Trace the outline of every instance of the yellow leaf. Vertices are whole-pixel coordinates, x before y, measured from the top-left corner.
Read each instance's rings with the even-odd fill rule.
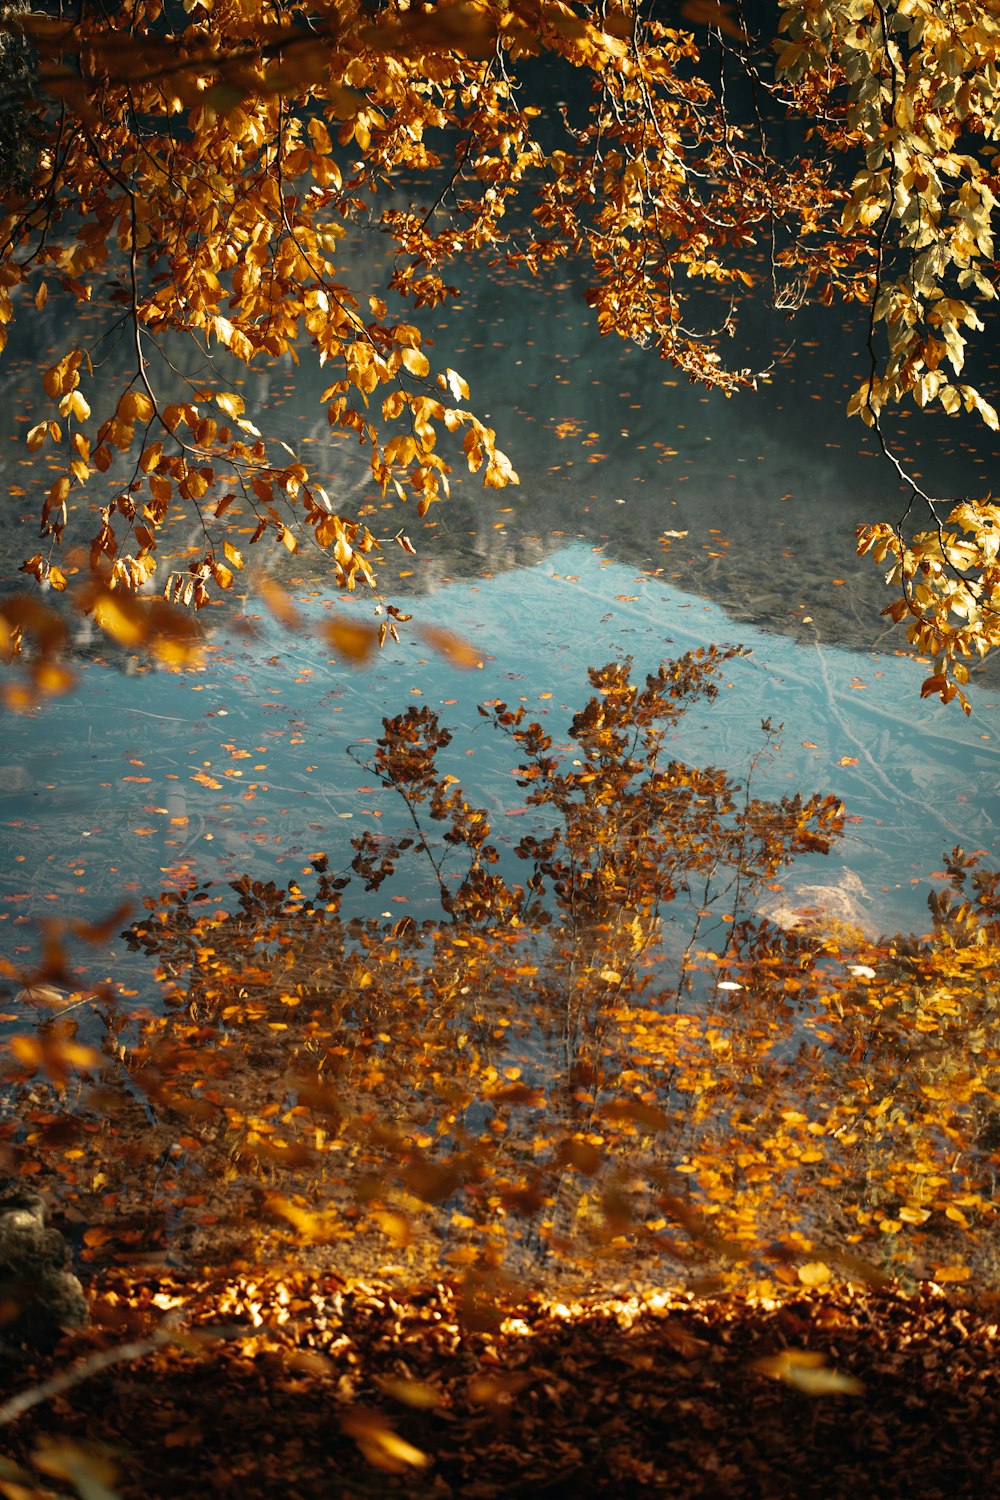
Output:
[[[140,457],[139,465],[143,472],[149,474],[157,468],[162,458],[162,442],[156,441],[146,446]]]
[[[823,1285],[831,1280],[831,1269],[823,1262],[807,1262],[798,1267],[798,1279],[804,1286],[815,1287]]]
[[[470,394],[468,385],[464,378],[453,369],[449,367],[443,373],[437,376],[438,383],[443,389],[447,389],[454,400],[468,399]]]
[[[955,1266],[937,1266],[933,1268],[933,1279],[941,1284],[964,1282],[971,1279],[972,1272],[969,1267],[962,1265]]]
[[[56,1033],[41,1037],[17,1035],[10,1039],[9,1048],[13,1056],[24,1065],[34,1067],[44,1067],[51,1075],[67,1068],[88,1069],[100,1068],[104,1061],[102,1054],[90,1047],[76,1042],[64,1035]]]
[[[75,685],[76,677],[72,670],[62,663],[43,658],[33,664],[32,678],[38,690],[47,695],[57,695],[68,691]]]
[[[286,627],[293,630],[301,628],[301,616],[284,590],[266,575],[262,575],[256,581],[256,589],[271,612]]]
[[[341,1427],[358,1445],[365,1457],[375,1467],[387,1473],[404,1473],[409,1470],[427,1467],[431,1461],[427,1455],[400,1437],[392,1429],[382,1412],[355,1406],[340,1417]]]
[[[56,399],[75,387],[79,383],[78,368],[83,356],[81,350],[72,350],[54,366],[47,370],[43,378],[44,387],[50,398]]]
[[[392,1244],[398,1247],[404,1247],[411,1243],[412,1237],[412,1229],[409,1219],[404,1215],[398,1212],[390,1210],[375,1210],[372,1215],[376,1223]]]
[[[417,626],[418,633],[427,644],[441,655],[452,665],[461,669],[481,669],[483,665],[482,653],[463,638],[446,629],[427,625]]]
[[[419,348],[421,341],[420,331],[414,324],[402,323],[393,328],[393,341],[402,346],[412,348]]]
[[[76,389],[68,394],[60,405],[61,414],[65,416],[70,415],[80,421],[86,421],[91,416],[91,407],[80,391]]]
[[[430,367],[428,359],[421,350],[412,348],[403,348],[401,355],[402,363],[411,374],[418,377],[424,377],[429,374]]]
[[[145,392],[139,391],[126,391],[121,398],[118,407],[118,416],[124,424],[132,424],[136,421],[147,422],[151,419],[154,413],[153,402]]]
[[[433,1409],[441,1404],[441,1395],[435,1388],[425,1382],[399,1377],[384,1377],[379,1383],[384,1394],[408,1406],[422,1410]]]
[[[43,1438],[32,1454],[33,1461],[39,1470],[60,1480],[68,1481],[77,1494],[94,1497],[111,1497],[118,1474],[116,1466],[107,1455],[99,1454],[85,1444],[78,1444],[72,1437]],[[95,1243],[85,1236],[86,1243]]]
[[[865,1387],[856,1379],[824,1367],[824,1355],[804,1351],[786,1350],[776,1355],[757,1360],[753,1367],[760,1373],[782,1381],[807,1395],[815,1397],[830,1395],[861,1395]]]
[[[327,642],[338,656],[355,665],[362,665],[372,657],[375,651],[378,631],[376,626],[338,615],[324,622],[320,630],[321,637]]]

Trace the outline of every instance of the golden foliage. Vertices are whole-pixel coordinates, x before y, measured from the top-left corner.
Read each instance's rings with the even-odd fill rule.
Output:
[[[859,551],[896,559],[887,581],[897,598],[884,611],[897,621],[908,620],[908,636],[918,651],[935,658],[922,692],[959,700],[967,712],[968,661],[995,648],[1000,584],[996,566],[995,509],[989,496],[974,504],[928,495],[892,450],[881,424],[885,411],[909,397],[921,408],[938,404],[947,414],[974,413],[993,431],[999,426],[996,408],[976,386],[962,379],[970,336],[983,330],[984,306],[997,298],[994,243],[1000,103],[995,87],[1000,25],[995,8],[972,0],[946,7],[924,0],[887,5],[880,0],[785,0],[777,68],[794,89],[802,107],[822,114],[817,130],[835,148],[848,140],[863,159],[855,168],[840,223],[844,232],[869,242],[876,255],[870,295],[869,369],[848,407],[877,432],[881,445],[928,520],[928,529],[913,536],[904,531],[907,514],[894,526],[883,523],[859,528]]]
[[[342,515],[305,463],[258,427],[233,387],[240,367],[311,353],[330,374],[322,399],[332,431],[357,436],[380,494],[427,508],[445,496],[456,455],[491,488],[517,482],[515,468],[472,407],[460,372],[436,368],[418,314],[452,298],[448,264],[484,250],[531,271],[569,256],[583,262],[599,327],[658,350],[694,379],[731,393],[756,376],[723,360],[743,291],[763,280],[775,307],[790,312],[806,298],[862,300],[870,306],[870,370],[850,401],[932,519],[927,533],[897,536],[901,582],[922,573],[888,608],[936,658],[928,689],[950,698],[962,687],[965,658],[995,645],[995,562],[983,524],[966,527],[959,557],[941,529],[956,503],[926,495],[893,452],[882,416],[905,398],[997,424],[996,407],[964,375],[968,344],[993,296],[1000,19],[977,0],[941,7],[933,0],[783,0],[777,41],[750,35],[730,5],[681,5],[679,27],[643,15],[631,0],[599,5],[532,0],[507,9],[459,0],[424,11],[397,0],[375,9],[352,0],[328,10],[303,1],[215,0],[174,9],[141,0],[125,14],[87,6],[73,18],[15,10],[0,25],[24,33],[37,53],[39,146],[32,183],[0,219],[0,347],[15,316],[30,318],[55,291],[124,323],[135,351],[123,389],[108,391],[78,341],[43,372],[51,412],[31,424],[27,448],[57,466],[40,514],[46,546],[25,565],[34,578],[62,590],[66,576],[52,556],[68,528],[72,496],[115,483],[90,549],[113,589],[140,590],[155,576],[157,540],[171,515],[242,512],[255,542],[269,535],[294,551],[303,524],[332,556],[339,587],[372,586],[376,540],[361,520]],[[350,287],[339,250],[347,226],[374,222],[396,252],[388,286]],[[212,352],[218,377],[165,393],[167,337],[181,332]],[[233,577],[207,537],[202,565],[164,580],[168,600],[196,608]],[[766,108],[740,116],[719,81],[717,49],[725,69],[743,68]],[[562,106],[520,78],[524,65],[539,58],[572,85]],[[423,176],[441,187],[430,209],[401,207],[387,192]],[[802,142],[780,156],[764,119],[769,110],[798,120]],[[715,326],[703,326],[696,293],[707,286],[725,294]]]
[[[925,938],[871,940],[835,922],[784,932],[757,914],[761,896],[795,854],[828,851],[844,825],[833,798],[758,800],[750,783],[669,758],[671,735],[689,704],[715,695],[714,677],[732,652],[705,652],[665,664],[641,686],[622,664],[591,672],[594,695],[572,721],[564,751],[520,710],[493,703],[482,712],[515,751],[527,829],[513,848],[495,839],[487,812],[470,804],[446,764],[450,735],[427,707],[387,719],[366,772],[403,799],[408,835],[357,835],[349,867],[337,874],[323,854],[285,888],[240,878],[226,895],[205,887],[165,892],[130,931],[129,942],[157,959],[165,1008],[133,1017],[103,1002],[106,1042],[100,1070],[71,1028],[18,1040],[10,1061],[24,1101],[4,1136],[12,1162],[37,1175],[41,1159],[90,1219],[123,1251],[163,1234],[196,1253],[272,1256],[281,1241],[431,1271],[440,1252],[454,1269],[498,1267],[539,1280],[613,1261],[616,1277],[650,1264],[774,1288],[916,1273],[943,1282],[996,1274],[988,1251],[996,1213],[991,1186],[1000,1116],[1000,879],[955,850]],[[431,883],[439,916],[376,915],[355,881],[382,904]],[[773,1371],[818,1392],[831,1372]],[[34,1072],[47,1073],[58,1093],[32,1093]],[[26,978],[30,993],[52,977],[51,967]]]

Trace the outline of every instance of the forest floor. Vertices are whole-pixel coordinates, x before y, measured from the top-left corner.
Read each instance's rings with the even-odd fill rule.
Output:
[[[838,1497],[956,1497],[1000,1494],[1000,1306],[996,1299],[957,1299],[930,1285],[913,1292],[848,1288],[766,1302],[667,1293],[609,1300],[505,1302],[481,1283],[475,1292],[444,1282],[416,1291],[326,1275],[248,1271],[236,1276],[159,1278],[110,1273],[93,1292],[93,1324],[44,1358],[4,1362],[0,1390],[0,1495],[12,1500],[79,1494],[85,1500],[201,1496],[314,1500],[325,1497],[683,1496]],[[11,1409],[19,1394],[35,1399],[27,1409]]]

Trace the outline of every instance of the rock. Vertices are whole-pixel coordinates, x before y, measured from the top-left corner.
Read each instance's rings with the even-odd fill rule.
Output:
[[[874,920],[872,899],[857,874],[845,866],[825,881],[812,883],[793,881],[781,891],[767,897],[758,906],[758,913],[785,930],[822,933],[838,927],[852,929],[861,933],[865,939],[876,941],[880,935]]]
[[[88,1310],[81,1283],[70,1268],[70,1249],[62,1234],[49,1225],[46,1205],[38,1193],[17,1183],[0,1184],[0,1341],[7,1345],[19,1345],[43,1352],[53,1348],[65,1330],[84,1326],[88,1319]]]
[[[32,788],[34,784],[34,779],[26,767],[15,764],[0,764],[0,796],[5,795],[13,796],[24,793]]]

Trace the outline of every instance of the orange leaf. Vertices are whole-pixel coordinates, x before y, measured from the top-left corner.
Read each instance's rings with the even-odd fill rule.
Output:
[[[281,623],[290,629],[300,629],[301,619],[299,613],[285,591],[265,574],[256,580],[256,589],[271,612]]]
[[[353,620],[345,616],[336,616],[323,623],[320,634],[338,656],[355,665],[361,665],[368,661],[376,649],[378,630],[376,626]]]
[[[482,669],[483,665],[482,653],[462,637],[446,629],[434,626],[424,625],[417,627],[419,635],[430,647],[441,655],[452,665],[461,669]]]

